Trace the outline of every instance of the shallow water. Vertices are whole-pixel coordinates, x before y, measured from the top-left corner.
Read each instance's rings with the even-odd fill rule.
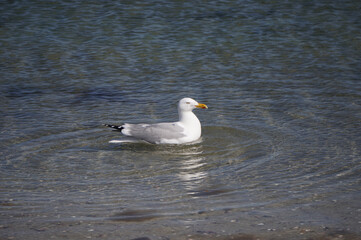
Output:
[[[184,2],[163,0],[154,2],[130,1],[115,2],[81,1],[32,2],[8,1],[0,4],[0,98],[1,102],[0,169],[0,237],[6,239],[136,239],[307,239],[325,239],[332,238],[360,239],[361,231],[361,148],[361,70],[360,52],[361,4],[356,1],[306,3],[250,1],[202,1]],[[108,144],[111,139],[121,139],[118,133],[101,126],[105,123],[177,121],[176,103],[179,99],[188,96],[208,105],[209,110],[194,110],[202,123],[202,140],[190,145]]]

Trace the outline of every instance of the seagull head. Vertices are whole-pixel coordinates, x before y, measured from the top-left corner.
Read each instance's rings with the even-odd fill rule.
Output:
[[[191,111],[196,108],[198,108],[207,109],[208,107],[204,104],[199,103],[193,99],[191,98],[184,98],[179,101],[178,108],[181,111]]]

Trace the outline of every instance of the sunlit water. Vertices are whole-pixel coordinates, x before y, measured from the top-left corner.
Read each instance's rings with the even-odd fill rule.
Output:
[[[361,4],[356,1],[305,3],[266,1],[195,1],[189,2],[164,0],[155,2],[137,1],[59,1],[49,2],[5,1],[0,4],[0,60],[1,122],[0,239],[147,239],[253,239],[306,239],[344,236],[349,239],[358,239],[361,232],[361,133],[361,37]],[[191,145],[109,144],[111,139],[121,139],[119,133],[103,127],[103,123],[176,121],[177,117],[176,103],[182,97],[191,97],[209,106],[209,110],[194,110],[202,123],[202,140]]]

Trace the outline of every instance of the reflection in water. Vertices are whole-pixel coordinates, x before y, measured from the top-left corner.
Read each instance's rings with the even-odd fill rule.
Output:
[[[193,146],[192,148],[186,149],[189,151],[183,151],[182,154],[184,158],[181,162],[180,171],[177,175],[181,180],[184,184],[187,191],[192,192],[201,185],[207,176],[207,172],[201,167],[206,166],[205,159],[202,155],[203,151],[201,146]]]

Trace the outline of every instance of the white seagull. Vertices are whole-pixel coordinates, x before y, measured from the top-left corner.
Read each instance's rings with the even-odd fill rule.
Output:
[[[193,109],[198,108],[207,109],[208,107],[204,104],[199,103],[191,98],[184,98],[179,101],[178,106],[179,121],[175,122],[168,122],[152,124],[130,124],[126,123],[122,125],[116,125],[104,124],[105,126],[113,128],[120,131],[124,135],[131,138],[131,140],[145,141],[150,143],[157,144],[181,144],[193,142],[197,140],[201,137],[201,124],[199,120],[196,115],[192,111]],[[129,141],[113,140],[112,139],[111,143],[122,142],[127,142]]]

